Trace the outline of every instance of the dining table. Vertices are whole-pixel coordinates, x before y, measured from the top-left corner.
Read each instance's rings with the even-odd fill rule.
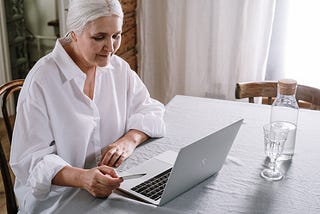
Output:
[[[300,109],[298,117],[295,149],[293,159],[285,161],[279,161],[277,164],[284,176],[281,181],[269,181],[262,178],[259,173],[267,166],[267,160],[264,148],[263,125],[269,123],[271,106],[262,104],[248,103],[241,100],[223,100],[190,96],[176,95],[167,105],[164,118],[166,125],[166,133],[164,137],[149,140],[137,147],[134,153],[116,170],[123,171],[142,163],[163,152],[170,150],[177,151],[181,148],[198,140],[230,124],[235,121],[243,118],[244,120],[230,150],[221,170],[162,206],[156,206],[139,200],[116,189],[108,198],[95,198],[84,190],[76,189],[67,197],[61,200],[61,205],[55,213],[89,213],[136,214],[155,214],[159,213],[170,214],[182,213],[187,214],[234,213],[280,214],[295,213],[300,214],[305,213],[320,214],[320,111]]]

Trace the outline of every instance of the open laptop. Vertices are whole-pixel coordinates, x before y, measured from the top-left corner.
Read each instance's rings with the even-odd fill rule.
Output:
[[[120,176],[125,176],[126,174],[145,173],[143,176],[135,179],[125,179],[119,188],[122,191],[139,198],[144,201],[160,206],[166,203],[182,193],[206,179],[219,171],[222,167],[240,127],[243,121],[243,118],[207,136],[180,149],[179,153],[172,151],[167,151],[143,163],[124,172],[120,173]]]

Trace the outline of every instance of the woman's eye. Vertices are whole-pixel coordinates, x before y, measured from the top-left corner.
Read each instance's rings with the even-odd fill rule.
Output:
[[[93,40],[99,41],[104,39],[106,37],[102,36],[96,36],[92,38],[95,39]]]

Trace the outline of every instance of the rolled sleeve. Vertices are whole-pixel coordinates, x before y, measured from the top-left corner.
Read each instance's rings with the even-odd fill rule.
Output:
[[[53,178],[61,169],[69,164],[67,163],[62,159],[58,156],[54,154],[49,154],[51,155],[46,155],[42,160],[37,163],[30,173],[30,174],[27,181],[27,185],[30,185],[32,189],[32,194],[37,198],[43,198],[47,196],[51,189],[51,182]]]
[[[164,116],[165,109],[163,104],[156,100],[151,98],[149,93],[147,89],[143,83],[137,75],[133,71],[130,75],[129,84],[130,84],[129,91],[129,107],[130,111],[127,123],[127,131],[131,129],[136,129],[141,131],[151,137],[163,137],[165,134],[165,123],[163,118]]]
[[[160,115],[153,114],[149,114],[145,115],[140,113],[135,113],[137,114],[134,114],[129,118],[127,128],[128,130],[132,129],[136,129],[142,131],[146,134],[151,137],[163,137],[165,133],[165,125],[163,120]]]

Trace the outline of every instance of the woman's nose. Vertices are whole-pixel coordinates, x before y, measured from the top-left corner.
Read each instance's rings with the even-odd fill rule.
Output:
[[[113,40],[111,37],[110,39],[106,39],[106,41],[104,45],[104,50],[108,51],[109,52],[113,52],[114,50],[113,44]]]

